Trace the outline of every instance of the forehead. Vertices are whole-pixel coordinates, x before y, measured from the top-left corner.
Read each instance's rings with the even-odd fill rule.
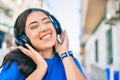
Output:
[[[46,17],[48,17],[45,13],[41,12],[34,12],[30,13],[27,17],[26,22],[26,24],[30,24],[29,23],[34,21],[41,20]]]
[[[41,16],[40,17],[44,16],[48,16],[43,12],[37,11],[35,12],[36,11],[32,12],[28,15],[27,19],[29,17],[35,16],[33,17],[37,16]]]

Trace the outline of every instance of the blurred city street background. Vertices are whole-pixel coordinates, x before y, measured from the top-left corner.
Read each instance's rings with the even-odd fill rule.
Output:
[[[28,8],[36,7],[37,8],[42,8],[48,11],[56,17],[59,21],[61,25],[61,27],[67,31],[69,39],[69,43],[70,49],[74,52],[74,56],[78,59],[81,64],[82,65],[85,72],[88,80],[120,80],[120,0],[0,0],[0,66],[2,63],[2,61],[4,57],[9,51],[15,47],[15,42],[13,30],[13,26],[16,19],[19,14],[24,10]]]

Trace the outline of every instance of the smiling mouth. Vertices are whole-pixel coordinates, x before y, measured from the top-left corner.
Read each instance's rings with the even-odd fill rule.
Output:
[[[41,40],[45,40],[50,38],[52,34],[48,34],[46,35],[45,35],[40,38]]]

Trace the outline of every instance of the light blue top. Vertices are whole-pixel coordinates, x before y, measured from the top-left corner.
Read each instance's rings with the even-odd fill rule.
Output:
[[[45,59],[48,65],[48,68],[46,73],[42,80],[66,80],[66,77],[63,64],[61,59],[59,58],[58,54],[54,54],[56,55],[51,59]],[[11,66],[7,69],[5,68],[7,68],[7,64],[4,65],[2,70],[0,74],[0,80],[25,80],[25,78],[23,74],[19,71],[17,64],[18,63],[14,61]],[[78,67],[79,69],[85,77],[86,77],[86,76],[83,71],[81,66],[75,57],[73,57],[73,59],[75,63]]]

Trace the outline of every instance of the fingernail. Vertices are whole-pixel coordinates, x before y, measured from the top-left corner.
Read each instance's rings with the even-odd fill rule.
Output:
[[[20,48],[21,48],[21,46],[17,47]]]
[[[25,43],[26,46],[29,44]]]

